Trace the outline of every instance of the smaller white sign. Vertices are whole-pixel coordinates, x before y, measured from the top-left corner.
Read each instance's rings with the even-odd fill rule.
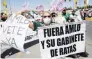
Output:
[[[24,52],[24,46],[25,40],[26,32],[28,28],[29,22],[25,17],[21,15],[17,15],[13,14],[10,18],[9,17],[5,23],[4,21],[1,31],[0,38],[1,40],[0,41],[9,45],[12,47],[16,48],[17,49]]]
[[[12,24],[6,23],[2,28],[2,33],[0,38],[1,40],[2,41],[11,46],[21,51],[24,51],[24,48],[25,36],[28,26],[23,24]]]

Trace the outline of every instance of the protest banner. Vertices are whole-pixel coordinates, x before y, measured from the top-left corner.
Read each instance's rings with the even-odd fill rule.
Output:
[[[61,25],[54,25],[50,26],[40,27],[38,30],[38,34],[40,46],[41,57],[44,59],[44,58],[51,59],[55,59],[53,58],[57,59],[56,58],[64,57],[69,55],[78,53],[86,51],[85,50],[85,23],[71,23],[73,24]]]
[[[20,51],[24,51],[24,46],[25,36],[27,29],[28,26],[23,24],[12,24],[12,25],[8,23],[6,23],[5,26],[2,27],[1,41],[5,42],[6,44],[10,45],[10,46],[20,50]]]
[[[14,13],[7,21],[3,23],[3,25],[2,25],[2,30],[1,31],[2,33],[0,34],[1,37],[0,38],[1,39],[1,42],[5,43],[10,46],[13,47],[21,51],[24,51],[25,35],[26,35],[26,31],[27,31],[28,27],[29,24],[28,23],[29,23],[29,21],[27,21],[27,19],[23,16],[22,15],[15,15]],[[26,21],[27,21],[27,22]]]
[[[29,24],[30,22],[30,21],[26,19],[28,18],[23,17],[25,16],[14,14],[13,14],[4,22],[6,23],[10,23],[14,24],[12,23],[24,24]]]

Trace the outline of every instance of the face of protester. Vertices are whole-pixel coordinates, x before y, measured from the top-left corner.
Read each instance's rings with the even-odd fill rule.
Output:
[[[51,16],[52,22],[55,22],[55,20],[57,16],[58,15],[54,12],[50,14],[52,15]]]
[[[51,22],[51,17],[49,12],[44,12],[43,17],[43,22],[45,25],[49,25]]]
[[[1,13],[1,19],[2,21],[6,21],[7,17],[8,16],[4,13]]]
[[[51,16],[53,18],[57,16],[57,14],[56,13],[52,13]]]

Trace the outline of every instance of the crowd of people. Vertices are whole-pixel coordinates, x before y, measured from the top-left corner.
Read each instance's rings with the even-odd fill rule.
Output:
[[[35,14],[30,14],[30,11],[24,11],[20,13],[20,14],[24,16],[30,21],[33,21],[31,22],[30,23],[30,28],[31,28],[35,31],[38,27],[46,25],[44,26],[46,26],[54,24],[65,24],[73,22],[80,22],[84,20],[85,20],[85,18],[83,14],[84,13],[80,11],[82,10],[69,10],[63,9],[62,12],[55,11],[55,12],[48,11],[44,11],[33,13]]]
[[[62,12],[58,11],[52,11],[54,12],[50,11],[46,11],[34,12],[31,11],[31,12],[27,10],[19,12],[21,13],[18,13],[24,16],[28,19],[30,19],[30,21],[35,21],[42,22],[43,23],[47,22],[48,24],[51,23],[57,23],[62,24],[60,23],[64,24],[62,23],[72,22],[76,22],[80,21],[85,20],[85,17],[89,16],[87,17],[92,17],[92,9],[87,9],[83,10],[85,9],[82,9],[78,10],[80,9],[73,10],[69,10],[63,9]],[[9,16],[9,15],[6,14],[6,12],[1,12],[0,17],[1,21],[0,19],[0,22],[5,21],[6,21]],[[47,19],[48,18],[48,20],[46,21],[43,19]],[[45,16],[49,16],[50,17],[43,17]],[[48,14],[49,15],[47,15],[47,14]],[[44,22],[44,21],[45,21],[45,22]],[[46,25],[47,25],[47,24],[46,24]]]
[[[22,15],[27,18],[27,20],[31,21],[30,22],[29,24],[29,28],[30,28],[34,31],[36,31],[38,27],[45,26],[47,26],[55,24],[67,24],[73,22],[80,22],[84,20],[85,20],[85,14],[84,16],[85,12],[82,11],[84,10],[77,10],[79,9],[73,10],[69,10],[63,9],[62,12],[55,11],[51,12],[53,11],[47,11],[33,12],[34,11],[31,12],[27,10],[19,12],[20,13],[15,13],[18,14]],[[0,22],[2,22],[6,21],[9,16],[5,13],[3,11],[0,16],[1,19]],[[87,57],[88,55],[86,52],[85,50],[85,52],[77,54],[71,55],[70,56],[70,57],[75,58],[79,55],[84,56],[82,57]],[[92,12],[92,9],[91,10]],[[92,16],[92,13],[91,14]]]

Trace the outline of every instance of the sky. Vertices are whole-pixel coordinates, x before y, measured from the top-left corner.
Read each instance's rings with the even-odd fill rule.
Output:
[[[26,1],[29,3],[29,9],[34,9],[39,5],[43,5],[45,9],[51,8],[50,7],[50,3],[51,5],[52,0],[5,0],[7,1],[7,6],[9,10],[16,11],[20,10],[24,7],[22,7],[25,2]],[[73,7],[74,5],[73,1],[75,0],[71,0],[71,2],[68,1],[70,0],[65,0],[67,1],[63,3],[63,7],[66,7],[64,6],[69,7]],[[83,6],[84,4],[84,0],[78,0],[78,6]],[[92,5],[92,0],[89,0],[89,5]],[[3,0],[0,0],[0,3],[2,4]],[[2,5],[1,6],[0,4],[0,9],[2,9]]]

